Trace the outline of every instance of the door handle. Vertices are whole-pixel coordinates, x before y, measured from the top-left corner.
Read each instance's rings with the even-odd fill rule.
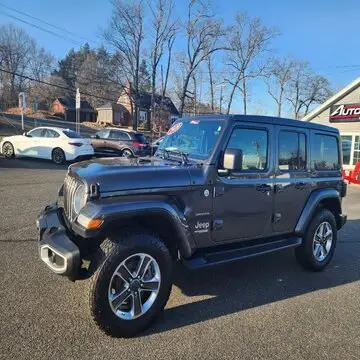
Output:
[[[266,184],[261,184],[256,186],[256,190],[262,192],[262,193],[266,193],[271,191],[271,186]]]

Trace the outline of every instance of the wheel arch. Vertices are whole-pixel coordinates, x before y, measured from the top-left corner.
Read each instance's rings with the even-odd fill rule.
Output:
[[[305,232],[312,218],[317,211],[322,208],[325,208],[329,210],[334,214],[336,221],[338,229],[342,227],[342,221],[341,217],[342,213],[341,199],[339,193],[334,189],[323,189],[314,192],[310,195],[302,212],[295,228],[295,233],[298,235],[303,235]]]
[[[172,256],[176,258],[178,250],[182,256],[186,258],[191,256],[195,249],[195,243],[189,227],[183,213],[178,209],[176,205],[163,201],[146,201],[144,202],[134,202],[115,204],[93,204],[83,209],[83,213],[92,218],[101,217],[104,219],[104,224],[99,235],[103,238],[109,237],[118,231],[134,229],[134,231],[146,231],[157,234],[165,243],[170,251]]]

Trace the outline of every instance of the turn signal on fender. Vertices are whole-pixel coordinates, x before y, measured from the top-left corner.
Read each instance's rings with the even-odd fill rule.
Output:
[[[80,214],[77,219],[77,222],[81,225],[87,229],[96,229],[100,228],[104,221],[103,219],[91,219],[82,214]]]

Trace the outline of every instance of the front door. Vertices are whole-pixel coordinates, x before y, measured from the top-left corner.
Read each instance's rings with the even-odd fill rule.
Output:
[[[276,168],[275,187],[274,230],[277,234],[284,233],[292,233],[300,216],[311,191],[310,165],[309,156],[309,130],[301,128],[296,128],[281,126],[276,126],[277,146],[277,154],[275,164]]]
[[[98,131],[95,136],[91,139],[94,149],[95,152],[97,153],[101,153],[105,151],[106,151],[106,145],[107,147],[106,141],[108,140],[106,140],[109,136],[110,130],[100,130],[102,131]]]
[[[274,146],[274,125],[238,123],[234,126],[230,135],[226,148],[235,148],[242,151],[242,164],[241,169],[237,169],[224,176],[219,172],[216,176],[214,192],[213,223],[212,240],[218,242],[229,242],[270,236],[272,232],[272,220],[274,200],[274,188],[273,169],[274,155],[271,150]]]

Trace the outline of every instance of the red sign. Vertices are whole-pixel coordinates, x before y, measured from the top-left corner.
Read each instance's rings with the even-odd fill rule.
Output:
[[[330,111],[330,122],[356,122],[360,121],[360,104],[343,104],[339,105],[335,105],[331,106]]]
[[[182,126],[183,124],[184,123],[180,122],[178,123],[173,126],[168,130],[167,135],[171,135],[178,131]]]

